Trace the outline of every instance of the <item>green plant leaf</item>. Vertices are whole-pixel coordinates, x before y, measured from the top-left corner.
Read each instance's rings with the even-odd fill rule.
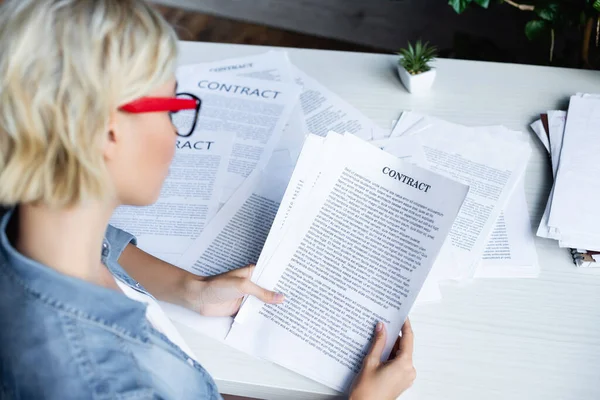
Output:
[[[488,8],[490,1],[491,0],[472,0],[480,6],[484,8]]]
[[[401,49],[398,54],[403,57],[399,60],[399,64],[406,69],[409,73],[413,75],[425,72],[432,68],[427,64],[437,56],[437,48],[433,46],[430,46],[428,42],[424,43],[419,40],[413,45],[409,42],[406,48]]]
[[[539,17],[543,20],[554,22],[558,22],[560,18],[560,5],[557,0],[553,0],[541,6],[536,6],[534,10]]]
[[[465,11],[469,4],[473,0],[449,0],[448,4],[454,9],[456,13],[460,14]]]
[[[600,0],[595,0],[592,5],[593,7],[596,11],[600,12]]]
[[[527,23],[525,27],[525,34],[529,40],[533,40],[539,38],[542,34],[548,30],[548,26],[546,21],[540,20],[532,20]]]

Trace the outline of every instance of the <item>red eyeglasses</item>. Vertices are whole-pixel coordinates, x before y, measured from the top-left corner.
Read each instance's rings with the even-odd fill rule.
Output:
[[[172,122],[177,130],[177,135],[183,137],[189,137],[193,132],[195,128],[201,107],[201,100],[195,95],[188,93],[179,93],[174,97],[145,97],[138,99],[119,107],[119,110],[130,113],[140,113],[168,111]]]

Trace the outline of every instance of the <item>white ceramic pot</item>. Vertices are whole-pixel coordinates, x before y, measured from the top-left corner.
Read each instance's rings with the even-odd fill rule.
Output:
[[[417,94],[422,93],[426,93],[432,86],[436,76],[436,72],[435,68],[431,68],[429,71],[415,75],[408,73],[405,68],[398,64],[398,73],[401,80],[403,84],[409,92]]]

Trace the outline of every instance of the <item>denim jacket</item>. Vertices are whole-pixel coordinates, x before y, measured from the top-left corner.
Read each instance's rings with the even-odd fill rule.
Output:
[[[146,318],[146,305],[132,300],[120,293],[58,272],[20,254],[9,242],[5,228],[14,211],[10,210],[0,220],[0,399],[221,399],[212,379],[202,367],[162,334],[153,328]],[[120,267],[117,260],[128,243],[135,242],[133,236],[110,225],[106,232],[102,260],[115,277],[141,292],[148,293]]]

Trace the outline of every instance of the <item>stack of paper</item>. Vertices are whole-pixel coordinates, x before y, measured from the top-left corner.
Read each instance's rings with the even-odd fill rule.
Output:
[[[441,300],[440,282],[451,280],[465,281],[475,277],[535,277],[538,269],[522,179],[531,149],[522,134],[503,127],[467,127],[412,112],[404,112],[391,133],[381,128],[335,94],[294,66],[284,52],[272,52],[256,56],[181,67],[177,73],[179,92],[191,93],[203,99],[200,116],[192,136],[178,141],[175,159],[158,202],[150,207],[120,207],[111,222],[137,235],[140,248],[198,275],[213,275],[256,262],[253,280],[261,286],[287,294],[284,306],[264,306],[254,298],[246,300],[234,322],[233,318],[205,318],[181,307],[161,302],[169,317],[257,356],[267,358],[339,390],[346,390],[362,359],[375,321],[386,321],[389,331],[397,334],[412,304]],[[391,333],[387,351],[395,339]]]
[[[466,280],[471,278],[538,277],[539,270],[524,190],[524,174],[531,151],[527,139],[522,133],[513,131],[501,126],[477,127],[468,127],[452,123],[433,117],[407,111],[402,114],[388,138],[373,142],[390,153],[399,148],[411,154],[424,154],[425,158],[413,157],[417,164],[471,186],[469,193],[442,251],[421,293],[422,299],[436,300],[442,297],[438,285],[443,280]]]
[[[332,132],[325,139],[312,135],[307,139],[258,262],[255,273],[257,282],[260,286],[286,294],[286,301],[281,305],[266,305],[255,298],[250,298],[245,302],[224,342],[256,356],[270,360],[340,391],[346,391],[360,369],[371,339],[373,326],[379,321],[386,323],[389,334],[383,358],[387,358],[403,323],[451,227],[468,191],[467,186],[399,159],[348,133],[342,135]]]
[[[531,126],[550,154],[552,169],[555,180],[541,221],[537,232],[537,236],[558,240],[559,246],[571,248],[574,261],[580,266],[600,266],[596,261],[600,258],[595,250],[600,250],[600,235],[597,228],[600,223],[600,211],[595,193],[600,193],[600,184],[594,178],[600,170],[598,155],[600,148],[600,140],[597,135],[600,128],[600,95],[576,94],[570,100],[568,111],[549,111]]]

